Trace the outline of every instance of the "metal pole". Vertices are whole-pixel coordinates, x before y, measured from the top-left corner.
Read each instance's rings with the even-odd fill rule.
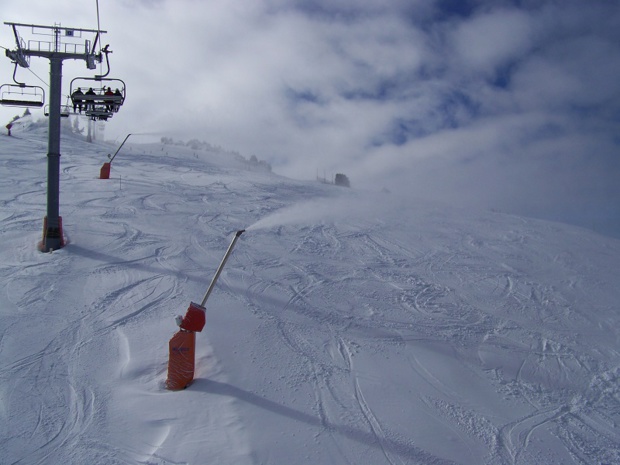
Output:
[[[119,147],[112,157],[110,159],[110,163],[112,163],[112,162],[124,144],[127,140],[132,134],[128,134]]]
[[[204,307],[207,300],[216,282],[219,277],[224,266],[227,260],[230,255],[235,244],[239,237],[246,230],[237,231],[222,260],[218,268],[200,305]]]
[[[47,224],[44,238],[43,251],[55,250],[61,248],[63,240],[59,217],[59,189],[60,167],[60,140],[61,122],[60,107],[61,103],[62,69],[62,57],[53,54],[50,58],[50,89],[49,110],[48,159],[47,198]]]

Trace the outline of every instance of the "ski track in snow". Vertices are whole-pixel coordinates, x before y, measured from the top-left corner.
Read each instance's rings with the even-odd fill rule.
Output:
[[[300,200],[343,195],[333,188],[244,171],[231,162],[217,163],[176,150],[181,155],[161,156],[159,152],[175,149],[157,144],[131,147],[117,161],[123,180],[97,181],[98,168],[109,148],[63,137],[61,208],[69,245],[49,255],[36,252],[45,186],[44,146],[34,134],[2,142],[0,215],[6,247],[0,267],[3,276],[0,380],[3,464],[71,463],[174,465],[208,463],[327,463],[444,464],[615,463],[620,461],[620,354],[617,349],[617,290],[608,284],[609,273],[618,275],[619,242],[557,225],[490,213],[473,217],[430,207],[414,207],[405,217],[386,210],[385,217],[347,218],[259,229],[245,233],[221,277],[207,309],[207,330],[199,336],[196,382],[183,393],[165,392],[167,341],[175,330],[172,317],[200,298],[234,232]]]
[[[570,324],[582,322],[582,314],[550,287],[526,281],[515,271],[489,269],[489,260],[461,251],[435,251],[425,254],[369,233],[345,233],[346,241],[330,226],[314,226],[304,233],[291,249],[291,254],[306,253],[320,255],[322,276],[314,269],[304,269],[289,257],[261,262],[261,267],[284,268],[274,282],[248,283],[248,295],[279,292],[290,296],[278,309],[278,316],[287,311],[303,315],[327,328],[332,340],[322,344],[330,348],[331,361],[318,350],[320,343],[299,338],[304,333],[303,324],[285,324],[291,319],[273,315],[284,343],[300,358],[306,360],[317,390],[315,411],[319,412],[323,425],[332,425],[346,413],[341,411],[332,418],[326,418],[330,409],[325,404],[330,402],[351,416],[352,408],[335,398],[326,400],[325,393],[341,393],[344,389],[333,389],[334,379],[341,381],[343,371],[353,371],[349,350],[343,341],[353,334],[370,330],[373,338],[363,340],[364,346],[389,344],[398,347],[408,340],[441,342],[452,347],[460,364],[472,366],[472,371],[480,362],[475,352],[516,350],[524,355],[514,374],[487,368],[491,380],[504,399],[522,401],[531,412],[513,421],[494,426],[476,412],[460,412],[446,401],[429,398],[426,404],[434,407],[438,414],[453,419],[462,434],[471,436],[490,447],[487,463],[528,463],[540,452],[530,453],[538,429],[546,429],[541,436],[558,435],[566,448],[567,456],[578,463],[586,457],[580,450],[590,433],[579,441],[568,440],[566,423],[582,425],[577,429],[600,431],[599,451],[613,459],[618,452],[618,434],[613,431],[613,422],[596,424],[576,406],[572,388],[588,389],[590,400],[599,396],[591,391],[593,383],[585,384],[592,369],[591,356],[570,348],[579,343],[575,338],[577,327]],[[399,435],[383,430],[379,418],[365,400],[363,382],[353,373],[349,373],[358,410],[365,419],[370,432],[376,439],[388,463],[395,463],[384,442],[395,444]],[[334,295],[347,292],[345,288],[353,279],[366,285],[354,287],[367,309],[355,318],[341,315],[338,309],[330,308],[331,314],[323,313],[320,306],[333,307]],[[433,369],[417,363],[416,372],[433,388],[433,395],[450,399],[461,397],[459,386],[450,387],[432,375]],[[395,290],[387,319],[379,303],[373,309],[373,283]],[[360,266],[347,271],[339,269],[337,256],[360,257]],[[536,309],[534,321],[521,319],[524,310]],[[440,463],[439,457],[416,456],[412,458]],[[539,333],[540,325],[548,325],[546,329],[557,341]],[[288,278],[297,281],[286,289],[281,283]],[[467,302],[482,302],[482,309]],[[342,311],[360,311],[364,307]],[[556,393],[552,389],[557,385],[561,389]],[[481,244],[471,244],[475,251]],[[311,263],[302,257],[298,262]]]

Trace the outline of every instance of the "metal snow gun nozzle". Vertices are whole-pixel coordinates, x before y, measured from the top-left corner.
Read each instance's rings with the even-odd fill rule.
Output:
[[[217,280],[239,237],[245,230],[237,231],[224,256],[200,304],[191,302],[185,316],[176,315],[175,320],[180,329],[169,342],[169,351],[168,376],[165,387],[170,390],[178,390],[186,388],[193,380],[195,367],[195,332],[201,332],[205,325],[206,313],[205,304]]]
[[[227,260],[231,254],[234,247],[239,237],[245,230],[237,231],[222,260],[200,304],[198,304],[191,302],[186,314],[179,323],[177,318],[177,325],[183,330],[197,332],[201,332],[205,323],[204,315],[206,302],[215,285],[220,275]]]
[[[212,280],[206,293],[205,294],[201,303],[201,306],[205,307],[204,306],[216,282],[220,275],[223,268],[235,245],[237,241],[240,236],[246,230],[237,231],[222,260]]]

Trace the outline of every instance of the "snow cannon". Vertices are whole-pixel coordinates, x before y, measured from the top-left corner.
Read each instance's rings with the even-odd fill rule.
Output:
[[[128,134],[119,147],[116,152],[112,155],[108,154],[109,162],[105,162],[102,166],[100,170],[100,179],[109,179],[110,175],[111,166],[112,162],[124,144],[127,140],[132,134]]]
[[[172,338],[169,342],[169,351],[168,376],[166,383],[167,390],[180,390],[185,388],[193,381],[195,368],[195,332],[201,332],[205,325],[205,308],[193,302],[191,302],[185,316],[177,316],[176,320],[180,330]]]
[[[205,304],[215,285],[239,237],[245,230],[237,231],[220,264],[200,304],[191,302],[184,316],[178,315],[175,319],[180,329],[169,341],[169,352],[168,375],[165,385],[168,390],[183,390],[194,380],[195,364],[195,333],[202,331],[205,325],[206,315]]]

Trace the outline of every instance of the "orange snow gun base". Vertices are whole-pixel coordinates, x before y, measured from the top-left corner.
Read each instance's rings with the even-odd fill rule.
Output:
[[[235,244],[239,237],[245,230],[237,231],[217,270],[201,303],[199,304],[191,302],[184,317],[177,316],[177,323],[181,329],[169,340],[169,351],[168,374],[166,382],[166,388],[170,390],[179,390],[184,389],[194,380],[195,366],[195,333],[203,330],[206,320],[206,313],[205,304]]]

